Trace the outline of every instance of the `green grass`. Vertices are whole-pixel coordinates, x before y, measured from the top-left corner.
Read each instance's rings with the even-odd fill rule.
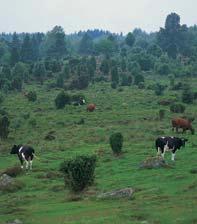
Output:
[[[180,92],[167,91],[164,96],[156,96],[152,90],[140,90],[135,87],[124,87],[122,92],[111,89],[109,84],[96,84],[83,91],[89,103],[96,103],[98,109],[92,113],[86,112],[86,106],[67,106],[62,110],[55,110],[54,100],[59,90],[46,90],[45,86],[34,85],[24,86],[28,90],[33,89],[37,92],[38,100],[34,103],[30,102],[20,93],[9,94],[2,106],[6,108],[11,119],[11,131],[7,140],[1,142],[0,171],[18,163],[18,159],[8,153],[13,144],[29,144],[33,146],[39,159],[34,160],[32,172],[25,173],[16,178],[26,184],[23,189],[15,193],[0,193],[0,223],[18,218],[29,224],[48,224],[99,223],[129,223],[136,224],[141,223],[166,224],[170,223],[186,224],[197,223],[197,176],[189,172],[192,168],[196,168],[196,144],[197,137],[188,133],[184,135],[189,141],[185,148],[177,152],[176,156],[177,160],[171,169],[138,170],[139,165],[146,157],[155,155],[154,141],[157,136],[164,135],[176,135],[171,130],[170,118],[179,115],[170,113],[168,106],[159,106],[156,101],[166,98],[180,97]],[[82,154],[95,154],[99,155],[95,173],[95,184],[81,195],[81,201],[71,201],[75,199],[64,186],[63,178],[59,176],[52,178],[44,178],[45,173],[58,171],[60,163],[65,159]],[[96,195],[102,192],[127,187],[133,187],[136,191],[132,200],[97,200]],[[124,137],[123,154],[119,157],[114,157],[108,143],[110,134],[117,131],[122,133]],[[196,115],[197,107],[195,103],[187,106],[186,113]],[[158,121],[158,113],[159,109],[166,109],[166,114],[164,120]],[[49,141],[44,139],[48,131],[54,131],[55,140]],[[36,127],[31,127],[28,121],[33,118],[37,121]],[[85,125],[74,124],[81,118],[85,119]],[[21,126],[15,129],[13,125],[18,118]],[[23,114],[29,112],[31,118],[24,120]],[[196,89],[197,79],[189,80]],[[166,160],[170,162],[170,154],[166,154]],[[146,79],[147,83],[151,82],[151,76]],[[168,82],[164,77],[163,84]],[[196,121],[193,124],[196,129]]]

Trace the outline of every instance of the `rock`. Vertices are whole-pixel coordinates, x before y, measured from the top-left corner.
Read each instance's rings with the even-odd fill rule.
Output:
[[[10,222],[9,220],[7,223],[8,224],[22,224],[24,223],[20,220],[18,219],[14,219],[16,220]]]
[[[169,167],[170,167],[161,156],[158,156],[154,157],[149,157],[142,162],[139,167],[140,168],[150,169],[154,168]]]
[[[131,188],[123,188],[125,189],[121,189],[108,192],[104,193],[101,194],[97,196],[97,198],[102,199],[106,199],[110,198],[108,199],[119,198],[131,198],[133,196],[134,190]]]
[[[0,191],[9,192],[13,192],[18,190],[22,188],[23,186],[22,182],[18,181],[11,177],[6,174],[2,174],[4,175],[0,176]]]

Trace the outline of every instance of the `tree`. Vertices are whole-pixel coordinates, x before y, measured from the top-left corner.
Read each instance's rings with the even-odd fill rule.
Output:
[[[65,107],[66,104],[70,104],[71,97],[63,91],[62,91],[56,96],[55,100],[55,104],[57,109],[61,109]]]
[[[119,82],[119,76],[117,67],[116,66],[112,68],[111,73],[111,81],[114,83],[118,84]]]
[[[85,34],[82,38],[79,45],[79,52],[82,54],[91,54],[93,51],[93,41],[91,37],[86,33]]]
[[[46,36],[42,47],[45,54],[45,56],[47,56],[51,58],[54,58],[59,59],[63,57],[67,52],[65,40],[65,34],[63,28],[60,26],[55,26],[52,30],[48,32]]]
[[[100,66],[100,70],[103,74],[104,75],[108,75],[109,71],[109,61],[106,59],[104,59],[101,64]]]
[[[30,37],[30,35],[28,34],[26,34],[23,41],[21,48],[21,52],[20,53],[21,57],[21,61],[25,62],[29,62],[32,61],[33,55],[33,50],[32,43]]]
[[[5,114],[4,116],[0,116],[0,136],[2,139],[6,139],[8,137],[9,131],[9,125],[10,123],[8,118]]]
[[[125,40],[126,44],[131,47],[132,47],[135,41],[135,36],[130,32],[129,32],[126,37]]]
[[[38,81],[40,81],[41,85],[43,82],[43,80],[46,74],[46,71],[44,63],[40,61],[40,62],[35,63],[33,69],[33,74]]]
[[[121,151],[123,143],[123,138],[122,134],[118,132],[119,133],[115,133],[111,135],[109,140],[110,144],[111,147],[113,152],[115,153],[113,154],[117,154],[117,155],[121,153]]]
[[[20,53],[19,55],[20,49],[20,42],[16,33],[14,33],[12,39],[11,48],[10,52],[11,51],[10,61],[11,65],[15,65],[20,59]]]

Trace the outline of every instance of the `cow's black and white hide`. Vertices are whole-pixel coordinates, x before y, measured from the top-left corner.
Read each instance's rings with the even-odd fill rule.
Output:
[[[21,167],[23,170],[23,164],[25,161],[26,165],[26,169],[30,169],[30,170],[32,169],[32,165],[35,151],[32,147],[28,146],[18,145],[14,145],[11,150],[10,154],[17,154],[19,159],[21,163]]]
[[[156,139],[155,144],[158,155],[161,154],[164,159],[164,156],[166,151],[170,151],[172,153],[172,157],[171,158],[173,162],[175,159],[175,155],[176,151],[180,149],[183,145],[183,147],[185,146],[185,142],[189,140],[188,139],[175,137],[160,137]]]
[[[73,105],[76,106],[84,105],[86,102],[84,98],[80,97],[78,100],[73,102]]]

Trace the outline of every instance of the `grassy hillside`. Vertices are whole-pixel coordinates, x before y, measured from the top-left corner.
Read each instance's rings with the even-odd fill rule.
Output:
[[[165,224],[170,223],[186,224],[197,223],[197,175],[190,173],[191,169],[196,168],[197,155],[196,151],[197,137],[188,133],[184,134],[189,140],[185,148],[177,152],[175,164],[170,161],[171,155],[166,153],[166,159],[174,168],[167,169],[139,170],[139,163],[147,157],[156,154],[154,143],[156,137],[162,135],[170,135],[184,136],[180,134],[176,134],[171,131],[171,118],[180,115],[171,113],[168,106],[161,106],[157,104],[160,99],[173,99],[180,96],[180,92],[172,91],[166,91],[164,96],[156,96],[152,90],[142,89],[135,87],[121,87],[121,89],[112,89],[108,83],[101,83],[90,86],[87,90],[81,92],[86,96],[88,103],[94,102],[97,106],[97,110],[92,113],[86,112],[86,106],[75,107],[70,105],[60,110],[55,110],[54,101],[59,89],[47,90],[46,86],[32,85],[25,86],[26,90],[36,90],[38,97],[36,102],[30,102],[20,93],[9,94],[2,105],[8,112],[11,122],[11,131],[7,140],[1,142],[0,171],[20,163],[15,155],[8,155],[12,144],[28,144],[34,147],[39,158],[34,160],[32,172],[25,173],[18,177],[25,185],[23,189],[15,193],[0,193],[0,223],[18,218],[29,224],[62,224],[66,223],[71,224],[77,223],[83,224],[92,223],[96,224],[109,223],[130,223],[134,224],[143,223]],[[97,154],[98,158],[95,176],[95,183],[80,195],[71,194],[64,186],[63,177],[58,173],[59,165],[63,160],[82,154]],[[134,199],[130,200],[96,200],[96,195],[102,192],[126,187],[131,187],[135,189]],[[115,157],[112,153],[108,143],[109,137],[115,131],[121,132],[124,137],[123,154],[119,157]],[[196,115],[197,107],[196,101],[193,105],[186,105],[186,114]],[[158,112],[161,108],[165,110],[165,117],[161,122],[158,118]],[[56,137],[51,141],[45,140],[45,136],[50,132]],[[197,92],[197,79],[188,79],[195,89]],[[76,124],[81,118],[85,118],[85,124],[80,125]],[[147,85],[153,82],[154,78],[150,76],[146,81]],[[197,120],[192,124],[197,131]],[[168,79],[162,78],[164,83],[169,84]]]

